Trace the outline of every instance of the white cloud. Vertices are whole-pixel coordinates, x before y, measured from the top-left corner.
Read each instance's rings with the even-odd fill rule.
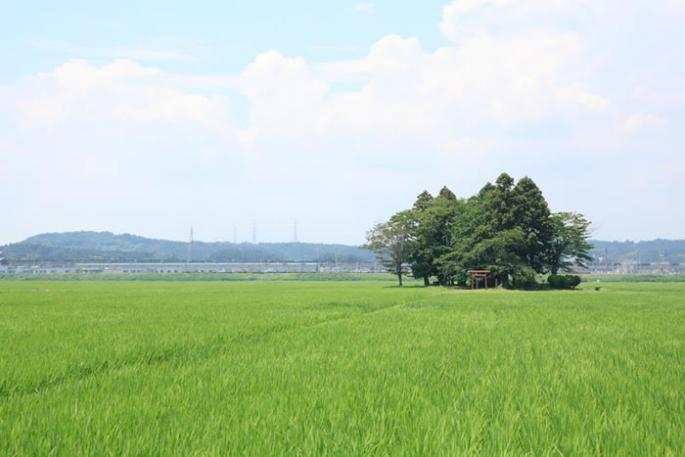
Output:
[[[98,47],[80,46],[74,46],[65,41],[47,40],[34,40],[32,44],[34,48],[71,55],[76,55],[86,58],[104,58],[130,60],[145,62],[160,62],[165,61],[188,62],[196,60],[207,48],[203,42],[191,39],[175,37],[166,37],[162,36],[139,42],[109,46]]]
[[[672,60],[644,75],[634,67],[614,69],[613,54],[597,54],[589,25],[552,27],[539,18],[562,17],[572,2],[559,0],[456,0],[445,7],[440,29],[451,40],[447,46],[425,50],[418,38],[388,35],[371,44],[365,57],[355,60],[334,59],[316,63],[272,49],[259,54],[237,74],[192,75],[166,72],[147,62],[151,55],[96,64],[88,60],[70,60],[48,72],[29,76],[0,89],[0,156],[12,165],[4,168],[3,180],[21,170],[32,170],[32,185],[39,189],[45,207],[80,196],[84,187],[95,187],[94,194],[102,198],[114,198],[118,186],[132,200],[153,188],[185,202],[177,182],[192,182],[247,212],[254,205],[237,201],[248,191],[278,194],[284,206],[301,185],[313,212],[328,215],[330,199],[341,198],[330,183],[346,189],[354,202],[383,192],[412,194],[427,182],[480,181],[510,166],[528,174],[547,159],[550,173],[576,162],[579,156],[596,158],[621,152],[624,157],[639,157],[638,132],[672,133],[670,115],[683,107],[677,96],[684,80],[673,68]],[[606,83],[606,71],[620,72],[622,85]],[[66,182],[53,191],[57,177]],[[372,211],[385,208],[376,200]],[[236,110],[236,99],[245,106]],[[671,143],[663,140],[665,152]]]
[[[637,113],[629,116],[624,120],[621,127],[624,132],[631,135],[640,133],[651,130],[662,128],[668,125],[668,121],[656,115],[644,113]]]
[[[537,123],[558,119],[570,125],[584,125],[584,113],[614,111],[605,121],[621,116],[620,107],[593,87],[593,62],[589,61],[583,38],[579,33],[545,30],[533,26],[492,33],[484,26],[482,33],[461,35],[453,45],[425,52],[417,39],[389,35],[372,44],[365,58],[351,61],[337,60],[313,64],[302,58],[286,56],[275,50],[261,53],[238,75],[187,76],[167,73],[153,67],[122,58],[100,66],[81,60],[70,60],[51,72],[27,78],[12,89],[13,115],[28,127],[50,127],[66,121],[74,124],[98,122],[109,119],[128,124],[157,122],[196,125],[222,141],[238,141],[244,150],[236,152],[244,158],[257,153],[260,144],[281,138],[305,141],[331,141],[348,136],[369,135],[375,138],[421,137],[438,150],[450,150],[467,143],[471,149],[480,137],[484,145],[490,141],[482,133],[486,129],[534,128]],[[490,10],[515,9],[520,13],[563,9],[567,0],[456,0],[445,7],[442,23],[443,31],[462,17],[486,12],[482,19],[487,22]],[[247,120],[237,124],[228,91],[246,98]],[[627,116],[623,131],[635,131],[655,125],[655,119]],[[354,90],[337,91],[337,83],[353,82]]]
[[[48,128],[57,126],[62,123],[105,122],[109,119],[130,122],[165,121],[194,123],[206,128],[223,129],[228,127],[228,113],[227,98],[220,96],[211,96],[188,93],[181,88],[165,83],[163,72],[128,60],[117,60],[98,66],[83,60],[70,60],[51,72],[30,77],[18,84],[13,91],[13,106],[16,117],[25,126],[35,128]]]
[[[603,110],[609,107],[609,102],[607,98],[590,92],[584,86],[575,84],[570,86],[558,89],[556,93],[559,99],[565,102],[582,106],[591,110]]]
[[[522,31],[506,38],[486,34],[468,37],[459,44],[426,53],[417,39],[389,35],[372,44],[365,58],[353,61],[334,61],[314,65],[300,57],[288,57],[275,50],[261,53],[237,76],[215,75],[188,77],[166,73],[153,67],[122,59],[98,66],[83,60],[68,61],[51,72],[28,78],[14,88],[14,115],[26,126],[34,128],[55,126],[61,123],[86,124],[111,120],[129,125],[154,122],[196,125],[222,141],[240,141],[246,150],[236,152],[244,157],[259,154],[259,145],[280,138],[307,141],[331,141],[351,135],[367,135],[374,138],[422,138],[438,150],[450,150],[467,139],[471,147],[484,127],[533,125],[538,120],[575,113],[579,109],[602,110],[610,106],[607,97],[592,92],[577,70],[582,61],[582,49],[577,35],[539,31]],[[248,118],[244,128],[235,124],[229,96],[221,94],[226,88],[240,94],[248,101]],[[359,85],[355,90],[339,92],[334,89],[336,82],[354,81]]]
[[[444,7],[443,14],[444,14],[443,21],[446,19],[449,20],[455,15],[463,13],[467,13],[478,9],[485,6],[491,6],[502,7],[516,2],[516,0],[455,0]]]
[[[611,15],[616,18],[615,11],[626,5],[619,0],[605,0],[598,2],[587,0],[454,0],[443,8],[440,30],[450,41],[457,42],[465,37],[482,34],[505,36],[509,34],[529,30],[546,30],[550,32],[561,32],[572,27],[573,22],[581,24],[592,18]]]
[[[367,2],[359,2],[354,5],[353,10],[354,12],[364,14],[373,14],[375,11],[375,7],[373,3]]]

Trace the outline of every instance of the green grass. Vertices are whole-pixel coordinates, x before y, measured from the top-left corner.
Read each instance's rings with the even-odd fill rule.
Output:
[[[155,273],[97,274],[79,273],[57,274],[0,274],[0,280],[13,281],[176,281],[291,281],[395,281],[397,277],[388,273],[359,273],[342,272],[338,273]],[[416,280],[408,276],[405,280],[411,283]]]
[[[413,287],[399,289],[389,282],[0,282],[0,456],[142,455],[354,456],[565,455],[685,456],[685,284],[604,284],[598,293],[590,284],[575,292],[460,291]]]

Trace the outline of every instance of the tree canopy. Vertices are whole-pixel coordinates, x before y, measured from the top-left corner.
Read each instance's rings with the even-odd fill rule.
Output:
[[[459,198],[447,187],[443,187],[434,198],[427,190],[419,194],[411,209],[399,212],[386,223],[377,225],[369,234],[369,247],[386,260],[388,270],[400,276],[410,270],[415,278],[422,278],[426,286],[433,277],[443,285],[465,284],[468,279],[466,272],[470,269],[490,269],[492,280],[507,287],[528,287],[534,283],[538,274],[570,272],[576,267],[583,267],[590,258],[589,221],[579,213],[552,213],[541,190],[531,178],[523,177],[517,182],[508,174],[502,173],[493,184],[487,183],[478,194],[467,199]]]
[[[408,263],[414,250],[414,243],[415,221],[413,211],[407,210],[398,213],[392,216],[388,222],[379,224],[367,233],[367,243],[366,248],[376,253],[380,261],[388,271],[394,274],[398,277],[399,285],[403,286],[403,275],[408,272]]]

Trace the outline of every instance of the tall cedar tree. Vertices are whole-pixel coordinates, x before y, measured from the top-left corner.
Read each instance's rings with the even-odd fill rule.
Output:
[[[527,264],[538,273],[544,273],[546,269],[546,258],[548,248],[553,236],[553,225],[550,217],[551,213],[548,205],[541,191],[531,178],[525,177],[520,179],[512,191],[512,210],[514,225],[523,231],[525,238],[519,252],[525,259]]]
[[[414,278],[422,278],[424,282],[424,286],[430,285],[430,276],[434,275],[433,259],[431,245],[425,235],[424,225],[425,213],[431,206],[434,200],[433,196],[428,191],[424,191],[418,195],[412,209],[412,216],[414,219],[414,236],[415,242],[411,254],[411,267]]]
[[[412,265],[419,268],[413,271],[415,277],[424,279],[424,284],[429,285],[429,276],[436,276],[442,284],[450,281],[443,273],[439,264],[439,259],[451,250],[452,244],[452,225],[458,218],[458,214],[463,204],[448,187],[443,187],[437,196],[421,211],[417,213],[415,231],[415,247]]]

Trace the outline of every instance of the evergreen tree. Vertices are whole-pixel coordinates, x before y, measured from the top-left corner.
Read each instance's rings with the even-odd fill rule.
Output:
[[[473,268],[484,268],[482,262],[471,254],[477,245],[488,237],[491,231],[488,227],[488,219],[486,215],[485,205],[493,186],[488,183],[478,194],[464,202],[460,211],[459,216],[451,225],[451,245],[449,251],[441,256],[437,262],[440,270],[444,276],[461,285],[465,285],[468,280],[466,270]]]
[[[430,276],[437,276],[441,282],[446,282],[438,263],[438,259],[450,250],[451,244],[451,227],[463,202],[459,201],[454,193],[448,187],[443,187],[434,199],[426,191],[418,196],[412,211],[415,217],[413,250],[412,255],[412,271],[415,278],[423,278],[425,286],[430,285]]]
[[[412,209],[412,217],[414,218],[413,231],[414,229],[413,237],[415,241],[412,246],[411,259],[411,267],[414,278],[423,278],[425,287],[430,284],[430,276],[434,274],[433,257],[430,242],[426,239],[424,227],[425,213],[435,201],[433,197],[428,191],[423,191],[417,198]]]
[[[518,252],[526,237],[522,229],[517,227],[512,229],[501,231],[494,236],[483,240],[476,244],[466,255],[466,262],[469,268],[487,269],[491,271],[491,277],[506,287],[516,287],[525,288],[535,283],[535,272]]]
[[[503,172],[497,179],[494,185],[488,183],[480,192],[477,198],[472,199],[473,209],[472,213],[475,220],[475,225],[465,227],[468,234],[467,242],[460,249],[463,269],[486,269],[491,270],[491,277],[495,278],[497,282],[506,286],[511,286],[516,282],[521,282],[519,278],[520,274],[525,271],[526,260],[524,256],[525,230],[518,226],[516,201],[517,193],[514,178]]]
[[[434,199],[432,195],[428,191],[424,190],[421,194],[418,195],[412,209],[417,213],[420,213],[426,210],[432,203]]]
[[[484,228],[486,236],[493,236],[497,233],[502,231],[511,229],[515,227],[515,221],[513,207],[513,199],[514,179],[506,173],[502,173],[497,179],[495,185],[486,185],[482,192],[484,196],[483,210],[485,213],[486,224]]]
[[[457,199],[456,195],[446,186],[442,186],[444,187],[439,191],[437,198],[441,198],[447,200],[454,201],[458,200]]]
[[[519,252],[526,260],[528,265],[538,273],[545,273],[547,251],[553,235],[553,229],[550,217],[551,213],[547,203],[541,191],[532,179],[525,177],[520,179],[511,192],[511,211],[514,226],[520,228],[524,234],[524,239],[521,244]]]
[[[455,195],[447,187],[443,188],[430,206],[423,212],[418,229],[418,234],[417,238],[424,251],[426,258],[430,265],[430,276],[436,276],[441,284],[453,284],[453,276],[450,270],[444,269],[441,261],[442,257],[449,253],[453,244],[452,234],[454,225],[458,219],[464,205],[463,201],[457,199]]]

